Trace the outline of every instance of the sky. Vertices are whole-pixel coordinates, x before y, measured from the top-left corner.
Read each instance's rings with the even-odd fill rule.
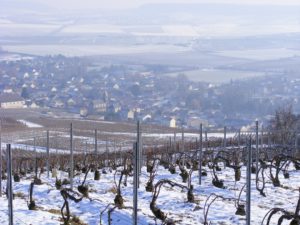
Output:
[[[101,8],[118,9],[135,8],[148,3],[223,3],[246,4],[260,4],[283,5],[300,5],[300,0],[83,0],[85,1],[77,0],[44,0],[43,2],[50,6],[54,7],[72,9],[90,9]],[[24,2],[27,0],[23,0]]]

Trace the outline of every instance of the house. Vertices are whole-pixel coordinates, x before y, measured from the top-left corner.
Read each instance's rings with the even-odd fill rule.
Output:
[[[23,108],[25,107],[25,100],[20,96],[16,94],[6,93],[0,95],[0,108],[8,109],[12,109]]]
[[[129,110],[131,111],[128,111],[127,115],[127,119],[130,120],[134,120],[135,118],[135,112],[133,110]]]
[[[140,113],[141,112],[141,108],[137,107],[135,109],[134,107],[134,111],[137,113]]]
[[[28,72],[27,72],[26,73],[25,72],[23,76],[24,80],[25,78],[29,78],[29,76],[30,76]]]
[[[63,101],[64,100],[58,99],[54,101],[54,107],[57,108],[64,108],[65,104]]]
[[[31,108],[39,108],[39,106],[34,102],[33,102],[28,106]]]
[[[4,88],[3,93],[14,93],[13,89],[10,87],[5,87],[5,90]]]
[[[104,101],[100,100],[94,100],[93,103],[93,110],[97,113],[105,113],[107,110],[107,105]]]
[[[170,121],[170,127],[172,128],[176,128],[176,119],[174,118],[173,117]]]
[[[120,89],[119,85],[117,84],[116,83],[113,87],[113,89],[118,90]]]
[[[73,98],[69,98],[67,101],[67,105],[71,107],[76,105],[76,103],[74,99]]]
[[[113,109],[115,113],[116,113],[120,112],[122,108],[120,104],[118,103],[114,103],[113,105]]]
[[[87,117],[88,113],[88,109],[86,107],[82,107],[81,109],[80,107],[80,116],[83,117]]]

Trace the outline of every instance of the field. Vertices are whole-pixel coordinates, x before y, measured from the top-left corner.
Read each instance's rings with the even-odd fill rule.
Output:
[[[273,60],[298,56],[300,55],[300,51],[298,50],[282,48],[275,48],[273,49],[251,49],[247,50],[229,51],[222,51],[217,53],[217,55],[229,57],[240,58],[248,59],[253,60]]]
[[[279,139],[275,132],[268,136],[260,136],[259,155],[257,155],[255,145],[252,145],[252,164],[247,158],[250,148],[248,140],[254,133],[243,133],[240,140],[233,131],[227,134],[227,147],[224,148],[223,133],[209,133],[207,140],[203,137],[203,150],[199,146],[199,131],[186,130],[183,139],[179,130],[156,126],[142,125],[140,152],[134,152],[132,147],[137,138],[135,123],[118,123],[103,121],[81,120],[77,118],[62,119],[38,116],[38,112],[29,116],[16,111],[11,117],[2,119],[3,130],[2,134],[2,184],[0,202],[0,224],[8,224],[8,212],[6,192],[7,178],[6,167],[8,161],[4,158],[6,151],[5,143],[12,143],[13,187],[14,198],[13,202],[14,224],[66,224],[78,225],[89,224],[119,224],[123,225],[132,224],[134,190],[137,190],[138,208],[138,224],[178,224],[182,225],[207,224],[246,224],[246,192],[251,191],[251,224],[258,225],[276,224],[283,214],[287,216],[281,225],[299,224],[300,218],[299,213],[300,207],[299,191],[300,169],[299,150],[294,146],[279,145]],[[247,170],[251,173],[251,189],[246,188]],[[49,158],[46,153],[47,145],[47,129],[49,133]],[[135,189],[134,177],[138,174],[139,188]],[[70,135],[70,123],[74,124],[72,139]],[[70,154],[70,140],[72,140],[73,157]],[[99,131],[95,145],[95,128]],[[174,139],[174,132],[178,134]],[[201,175],[201,184],[198,183]],[[134,172],[140,169],[140,173]]]
[[[39,110],[32,110],[28,109],[18,110],[1,110],[0,113],[2,116],[2,146],[5,147],[5,143],[11,143],[16,148],[25,150],[34,148],[34,138],[36,141],[36,147],[40,146],[40,151],[45,151],[46,143],[46,132],[49,131],[50,139],[50,147],[54,152],[62,150],[63,151],[69,149],[70,125],[72,122],[73,127],[75,151],[82,151],[86,148],[88,152],[93,152],[95,148],[95,130],[97,130],[97,143],[99,152],[109,150],[114,151],[131,147],[136,137],[136,122],[115,122],[84,119],[59,112],[53,112],[52,116],[45,115]],[[143,143],[145,146],[152,145],[160,145],[169,142],[170,138],[174,141],[174,134],[179,142],[182,138],[182,129],[178,128],[176,129],[158,125],[150,125],[142,124]],[[185,141],[194,140],[199,137],[199,130],[185,129],[184,131]],[[216,130],[208,133],[208,137],[223,137],[222,131]],[[228,132],[227,136],[232,137],[237,134],[234,132]]]
[[[183,71],[182,74],[185,74],[188,78],[190,80],[196,82],[204,82],[219,83],[230,82],[230,80],[243,79],[251,78],[253,77],[266,75],[264,73],[256,72],[244,71],[232,70],[228,70],[208,69],[203,69],[201,70]],[[168,73],[164,75],[175,77],[180,73]]]
[[[28,45],[30,44],[22,45],[4,45],[3,49],[10,52],[21,53],[27,54],[44,56],[49,55],[56,55],[61,54],[72,57],[75,56],[84,56],[107,55],[115,55],[132,54],[151,53],[155,53],[157,54],[167,52],[174,52],[174,53],[187,51],[188,49],[182,47],[171,45],[134,45],[130,46],[126,45],[111,46],[107,45],[73,45],[65,44],[63,41],[61,44],[47,45]],[[68,39],[64,41],[68,44]]]
[[[236,215],[237,198],[241,192],[241,197],[239,204],[245,205],[245,189],[241,191],[245,183],[246,179],[246,168],[242,167],[240,181],[235,181],[233,170],[220,164],[221,170],[217,174],[220,180],[224,180],[224,188],[218,188],[212,185],[212,169],[207,166],[201,167],[208,175],[203,177],[202,185],[198,185],[198,176],[197,171],[193,172],[191,182],[194,187],[193,191],[194,201],[189,201],[187,195],[187,181],[183,182],[180,166],[176,165],[174,175],[169,170],[160,164],[157,164],[153,185],[162,180],[169,180],[181,186],[175,186],[164,184],[161,188],[156,204],[174,224],[205,224],[206,202],[212,193],[211,200],[216,196],[220,196],[208,209],[207,220],[213,224],[245,224],[245,216]],[[70,213],[73,222],[70,224],[132,224],[133,186],[133,178],[130,173],[122,180],[120,188],[123,200],[123,206],[115,208],[114,198],[117,194],[120,175],[123,170],[122,166],[115,168],[109,166],[100,169],[100,180],[94,180],[95,172],[84,173],[79,170],[75,172],[74,185],[74,192],[68,192],[73,196],[81,200],[77,203],[70,199],[68,200]],[[28,210],[30,185],[34,178],[34,172],[21,176],[21,182],[14,182],[13,187],[15,197],[14,202],[15,224],[63,224],[61,211],[64,201],[61,190],[69,190],[70,184],[62,185],[58,190],[55,184],[57,180],[69,179],[67,173],[59,170],[52,173],[52,178],[47,178],[45,171],[39,175],[42,183],[33,187],[33,198],[36,206],[34,210]],[[295,210],[299,193],[299,185],[300,173],[293,166],[289,166],[289,179],[285,179],[281,173],[280,177],[281,187],[275,187],[268,181],[265,188],[266,197],[262,197],[255,188],[255,174],[252,175],[252,193],[251,224],[261,224],[268,211],[274,207],[283,208],[291,212]],[[138,191],[138,224],[164,224],[154,216],[150,208],[153,192],[145,190],[151,173],[143,166],[140,177],[140,187]],[[0,199],[0,224],[8,224],[7,207],[7,199],[3,195]],[[87,173],[85,184],[88,188],[88,195],[84,197],[77,189],[85,179]],[[275,224],[280,215],[275,215],[270,224]],[[3,180],[4,186],[7,181]],[[108,218],[110,213],[110,223]]]

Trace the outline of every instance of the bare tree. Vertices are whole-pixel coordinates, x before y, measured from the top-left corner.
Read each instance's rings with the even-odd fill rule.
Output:
[[[278,109],[275,113],[275,117],[270,122],[271,130],[272,130],[277,133],[277,137],[282,144],[292,144],[294,139],[295,131],[297,128],[298,119],[296,115],[292,113],[292,106],[290,106],[283,108],[283,107]]]

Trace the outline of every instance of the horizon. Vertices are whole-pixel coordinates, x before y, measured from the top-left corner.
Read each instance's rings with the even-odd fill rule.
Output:
[[[278,5],[291,6],[300,6],[300,2],[296,0],[289,0],[285,1],[281,0],[275,2],[271,0],[246,0],[242,1],[234,0],[185,0],[186,1],[180,0],[124,0],[121,2],[117,0],[105,1],[89,0],[82,2],[75,2],[71,0],[67,0],[61,1],[58,0],[46,1],[41,2],[36,0],[23,0],[19,2],[28,3],[34,3],[42,5],[46,5],[57,9],[72,10],[76,10],[80,9],[84,10],[91,9],[109,9],[114,10],[131,9],[138,8],[145,5],[152,4],[223,4],[246,5],[270,5],[274,6]]]

